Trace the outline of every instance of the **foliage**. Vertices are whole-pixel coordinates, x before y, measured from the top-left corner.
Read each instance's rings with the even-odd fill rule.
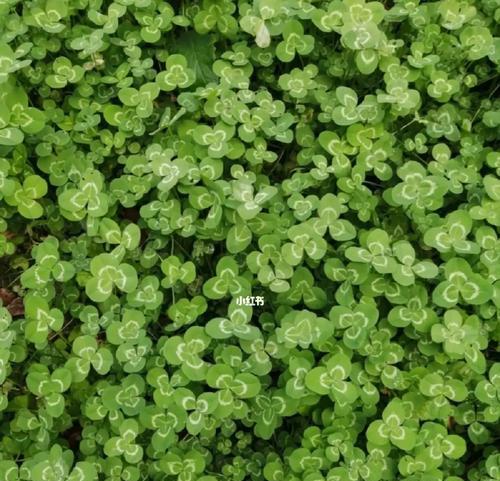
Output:
[[[500,177],[499,126],[500,5],[497,0],[255,0],[199,0],[0,0],[0,407],[0,481],[491,481],[500,479]]]

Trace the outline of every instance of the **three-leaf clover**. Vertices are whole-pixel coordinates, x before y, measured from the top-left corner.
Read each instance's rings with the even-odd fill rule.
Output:
[[[55,89],[64,88],[69,83],[77,83],[82,79],[85,73],[84,68],[78,65],[73,65],[71,61],[65,57],[58,57],[53,61],[52,68],[55,73],[45,77],[45,82],[52,88],[57,88]]]
[[[166,61],[166,71],[162,71],[156,76],[156,81],[161,90],[171,91],[177,88],[186,88],[193,84],[196,79],[196,76],[193,70],[189,68],[185,56],[178,54],[169,55]]]
[[[284,62],[290,62],[294,59],[296,54],[303,55],[309,54],[314,49],[314,37],[310,35],[305,35],[302,23],[296,20],[289,20],[283,27],[282,33],[283,39],[276,47],[276,55],[278,59]]]
[[[9,190],[4,194],[5,202],[10,205],[16,206],[20,214],[27,219],[35,219],[39,218],[43,215],[44,211],[42,206],[38,200],[46,195],[48,190],[48,186],[45,180],[41,177],[37,175],[29,175],[24,180],[22,184],[14,180],[14,185],[11,191],[13,192],[9,195]]]
[[[333,332],[333,325],[327,318],[317,316],[314,312],[306,310],[300,311],[291,311],[284,316],[281,320],[281,327],[276,329],[277,342],[284,343],[286,348],[295,348],[297,345],[303,348],[308,348],[312,344],[319,344],[321,341],[329,338]]]
[[[425,232],[424,237],[424,242],[428,245],[443,253],[454,251],[458,254],[478,254],[480,250],[478,245],[471,241],[467,240],[467,235],[471,232],[472,226],[472,219],[467,211],[458,210],[453,212],[447,216],[444,224],[438,227],[432,227]]]
[[[238,338],[251,341],[258,338],[260,333],[259,329],[255,326],[251,325],[250,322],[253,310],[251,306],[238,305],[233,298],[229,306],[227,318],[218,317],[209,320],[205,326],[206,333],[211,337],[215,339],[226,339],[234,336]]]
[[[465,358],[469,364],[481,364],[485,362],[483,354],[480,351],[481,343],[481,325],[477,316],[468,316],[464,319],[463,313],[455,309],[445,311],[442,322],[433,324],[430,333],[433,342],[442,344],[445,352],[452,358]]]
[[[85,291],[89,298],[96,302],[102,302],[108,299],[111,295],[115,286],[121,291],[127,293],[131,293],[136,289],[138,282],[137,272],[133,266],[126,263],[122,263],[112,254],[103,253],[92,258],[90,265],[91,276],[85,287]]]
[[[248,373],[235,374],[234,370],[230,367],[224,364],[215,364],[208,369],[207,376],[207,382],[210,387],[218,390],[218,404],[228,410],[232,409],[233,397],[241,399],[246,399],[254,397],[259,393],[261,386],[259,379],[255,375]]]
[[[346,257],[353,262],[368,263],[372,265],[376,271],[382,274],[387,274],[393,272],[396,264],[392,256],[392,251],[390,245],[390,241],[388,233],[381,229],[373,229],[365,236],[363,245],[366,247],[348,247],[345,252]]]
[[[408,426],[406,410],[404,404],[401,400],[396,398],[387,405],[383,411],[381,420],[375,420],[369,424],[366,434],[368,441],[377,446],[383,446],[392,443],[397,447],[404,451],[409,451],[413,449],[417,440],[416,432],[412,427]]]
[[[290,241],[282,245],[281,253],[283,258],[289,265],[294,266],[298,265],[306,255],[313,260],[319,260],[325,255],[327,248],[327,243],[320,233],[316,232],[310,222],[308,221],[301,224],[295,225],[289,228],[287,234]]]
[[[391,192],[392,199],[395,203],[404,207],[415,208],[421,210],[435,210],[442,206],[444,194],[446,193],[448,186],[446,179],[436,176],[428,175],[426,170],[422,165],[415,161],[408,161],[402,167],[398,168],[397,173],[403,182],[401,182],[394,187]]]
[[[108,456],[112,457],[119,456],[123,456],[126,461],[132,464],[140,462],[143,457],[143,447],[135,443],[135,440],[139,433],[139,424],[133,419],[127,419],[122,422],[119,428],[119,436],[112,437],[104,444],[104,453]]]
[[[456,306],[459,303],[465,303],[473,305],[479,305],[488,301],[493,294],[493,289],[490,283],[479,274],[474,273],[468,262],[464,259],[458,258],[453,258],[446,263],[444,267],[444,274],[446,279],[437,285],[432,294],[432,299],[438,306],[448,308]]]
[[[184,284],[188,284],[194,281],[196,277],[196,272],[194,263],[190,261],[183,263],[181,261],[177,256],[173,255],[163,260],[161,264],[161,269],[165,276],[161,283],[162,287],[169,288],[180,282]]]
[[[321,288],[314,285],[314,278],[311,272],[306,267],[299,267],[294,271],[291,281],[291,285],[288,291],[279,294],[278,301],[288,305],[294,306],[302,302],[310,309],[318,309],[324,306],[327,301],[327,297],[325,291]]]
[[[310,91],[316,87],[316,81],[314,80],[318,73],[318,69],[316,65],[310,64],[303,69],[296,68],[292,69],[290,73],[280,75],[278,82],[279,86],[292,97],[296,99],[302,99],[306,97]]]
[[[196,143],[203,146],[207,146],[209,156],[217,159],[228,155],[231,146],[230,141],[234,135],[235,131],[234,126],[222,122],[218,122],[212,127],[205,125],[199,125],[194,128],[192,135]]]
[[[76,272],[73,263],[66,261],[60,259],[59,242],[56,237],[48,236],[39,244],[32,249],[32,254],[35,259],[35,264],[24,271],[21,275],[21,282],[23,286],[29,289],[40,290],[48,286],[52,280],[60,282],[66,282],[70,280]]]
[[[170,405],[167,411],[156,405],[148,405],[139,415],[140,422],[146,428],[154,431],[151,437],[151,446],[158,452],[164,452],[169,448],[174,445],[177,440],[176,433],[180,431],[184,428],[186,420],[186,412],[181,408],[174,405]]]
[[[411,243],[404,241],[397,241],[392,246],[392,252],[398,262],[395,265],[391,273],[395,281],[402,286],[407,286],[415,284],[415,275],[425,279],[430,279],[436,277],[439,271],[437,266],[431,261],[427,260],[416,262],[416,253]]]
[[[174,449],[173,449],[160,459],[160,465],[162,472],[170,476],[176,476],[177,481],[193,481],[197,479],[199,474],[202,473],[205,467],[205,459],[202,454],[195,450],[184,452]]]
[[[352,366],[349,357],[342,353],[338,353],[333,355],[329,358],[324,366],[319,366],[314,368],[307,373],[305,378],[306,386],[312,391],[322,395],[328,394],[331,399],[342,404],[354,403],[358,396],[358,392],[356,386],[351,382],[346,380],[349,376]]]
[[[125,87],[118,92],[118,96],[122,103],[126,106],[135,108],[135,111],[140,118],[146,118],[152,115],[154,108],[153,102],[158,96],[160,92],[159,86],[155,83],[150,82],[144,84],[138,89],[131,87]]]
[[[280,250],[281,244],[279,236],[271,234],[260,236],[258,240],[259,251],[253,251],[248,254],[246,261],[249,268],[252,273],[257,274],[257,279],[264,285],[269,286],[269,289],[274,292],[286,292],[289,287],[288,279],[293,276],[293,268],[284,260]]]
[[[108,196],[103,192],[104,182],[103,175],[98,171],[94,169],[90,169],[85,173],[83,177],[78,183],[78,187],[70,187],[61,192],[58,199],[61,211],[69,220],[81,220],[88,215],[92,217],[102,217],[108,212]]]
[[[144,327],[146,320],[144,315],[141,311],[133,309],[124,309],[122,313],[122,317],[120,321],[116,320],[112,320],[106,327],[106,335],[107,339],[111,344],[118,345],[126,343],[132,344],[136,344],[143,338],[147,336]]]
[[[276,389],[266,393],[258,394],[253,401],[254,407],[251,413],[255,419],[254,433],[259,437],[265,440],[270,439],[277,428],[282,424],[284,416],[289,416],[296,411],[298,402],[288,397],[283,390]]]
[[[330,310],[329,317],[337,329],[343,329],[343,340],[347,348],[356,349],[365,343],[370,329],[374,327],[378,319],[379,315],[377,308],[374,304],[361,302],[353,308],[341,306],[335,306]]]
[[[65,368],[57,368],[51,373],[46,365],[38,364],[33,364],[26,378],[26,384],[30,392],[43,400],[48,414],[54,418],[61,416],[64,412],[65,400],[63,393],[68,390],[71,384],[72,380],[71,372]]]
[[[491,367],[489,371],[488,379],[483,379],[477,384],[474,392],[476,397],[482,402],[489,405],[494,406],[498,406],[500,399],[500,363],[494,363]]]
[[[448,400],[459,402],[465,400],[468,394],[467,386],[462,381],[455,379],[446,379],[438,373],[431,373],[424,376],[419,382],[419,388],[421,393],[428,397],[432,398],[432,402],[435,407],[440,410],[446,408],[448,405]]]
[[[42,297],[35,295],[29,295],[24,302],[25,308],[26,324],[25,331],[26,339],[40,346],[45,346],[50,330],[55,331],[59,331],[63,326],[64,320],[64,316],[60,309],[56,308],[50,308],[49,303]]]
[[[216,268],[216,276],[209,279],[203,284],[203,294],[210,299],[221,299],[230,293],[234,297],[250,294],[250,282],[244,277],[239,275],[239,268],[237,263],[233,257],[229,256],[223,256],[218,262]]]
[[[180,366],[183,373],[189,380],[197,381],[205,378],[208,367],[208,363],[202,359],[202,355],[209,345],[211,340],[207,335],[203,327],[199,326],[193,326],[188,329],[183,336],[174,336],[167,339],[161,350],[162,354],[171,365],[176,366]]]
[[[190,390],[182,387],[181,387],[175,390],[173,399],[178,406],[188,413],[186,420],[186,430],[193,435],[199,434],[203,429],[206,422],[218,407],[218,397],[216,393],[212,392],[204,392],[197,396]]]
[[[71,371],[74,382],[82,382],[88,375],[92,366],[98,374],[104,375],[109,371],[113,363],[113,356],[110,350],[104,347],[99,348],[96,339],[89,335],[84,335],[76,338],[73,342],[72,351],[76,355],[68,360],[65,366]]]

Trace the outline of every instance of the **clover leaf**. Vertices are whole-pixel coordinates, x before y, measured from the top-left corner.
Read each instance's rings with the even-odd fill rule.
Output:
[[[52,284],[52,281],[65,282],[69,281],[75,275],[75,267],[70,261],[61,260],[59,250],[59,241],[54,236],[48,236],[38,245],[33,248],[32,253],[35,259],[35,264],[24,271],[21,276],[21,282],[23,286],[29,289],[40,290]]]
[[[196,276],[195,265],[190,261],[183,263],[175,256],[170,256],[163,260],[160,267],[166,276],[162,281],[162,286],[168,288],[173,286],[179,282],[186,284],[193,282]]]
[[[230,141],[234,135],[235,131],[234,127],[223,122],[219,122],[213,127],[205,125],[198,125],[193,131],[193,138],[197,144],[207,146],[209,156],[216,159],[228,155],[230,148]]]
[[[12,194],[5,196],[5,200],[9,205],[16,206],[20,214],[27,219],[36,219],[42,216],[44,211],[42,206],[37,200],[46,195],[48,187],[46,181],[41,177],[37,175],[29,175],[24,180],[22,184],[16,182],[12,189]]]
[[[415,430],[408,426],[406,421],[407,417],[404,405],[400,399],[394,399],[387,405],[382,414],[382,419],[374,421],[368,426],[367,435],[368,440],[375,445],[379,446],[383,446],[390,443],[405,451],[410,451],[415,445],[417,438]]]
[[[246,295],[250,293],[250,283],[246,278],[239,275],[239,269],[235,260],[229,256],[225,256],[218,261],[216,268],[216,275],[205,282],[203,286],[203,294],[210,299],[220,299],[224,297],[229,293],[234,297],[242,295]]]
[[[92,276],[88,281],[85,288],[86,293],[90,299],[96,302],[102,302],[108,299],[111,295],[115,286],[121,291],[129,293],[136,289],[138,282],[136,270],[130,264],[122,263],[113,255],[104,253],[93,258],[90,264],[90,271]]]
[[[469,264],[464,259],[457,258],[449,260],[445,265],[444,274],[447,279],[443,281],[433,290],[433,301],[439,306],[448,308],[454,306],[463,301],[473,305],[482,304],[490,299],[493,291],[491,285],[480,275],[473,272]]]
[[[292,348],[298,345],[304,348],[308,348],[311,344],[318,343],[323,339],[327,338],[333,331],[333,326],[326,318],[318,317],[315,313],[305,310],[301,311],[291,311],[285,315],[281,321],[281,327],[276,329],[276,333],[278,341],[284,343],[287,348]]]
[[[224,406],[232,404],[233,400],[232,396],[242,399],[251,398],[255,397],[260,392],[260,383],[257,377],[251,374],[243,373],[235,375],[233,371],[229,366],[223,365],[215,365],[210,367],[207,373],[207,383],[213,388],[219,389],[219,405]]]
[[[289,289],[289,284],[287,281],[293,274],[293,270],[290,265],[285,262],[280,251],[281,242],[278,236],[270,234],[259,237],[258,241],[259,251],[252,251],[247,257],[246,261],[249,268],[252,273],[257,274],[258,280],[264,285],[268,285],[273,292],[283,292]]]
[[[473,242],[466,239],[472,228],[472,221],[468,212],[455,211],[447,216],[444,226],[430,228],[424,235],[424,243],[435,248],[439,251],[446,253],[452,250],[459,254],[475,254],[479,253],[479,246]]]
[[[28,390],[43,400],[48,414],[55,418],[61,416],[64,410],[65,402],[63,394],[70,386],[72,381],[71,372],[65,368],[60,368],[56,369],[51,373],[46,366],[40,364],[36,364],[32,366],[26,378],[26,382]]]
[[[106,374],[110,369],[113,363],[113,356],[109,349],[105,348],[98,348],[97,342],[94,337],[87,335],[77,337],[73,342],[72,350],[75,356],[69,359],[65,366],[72,372],[72,379],[76,382],[80,382],[88,376],[91,366],[100,374]]]
[[[210,344],[211,339],[205,334],[204,329],[200,326],[193,326],[188,329],[183,336],[174,336],[167,339],[162,348],[162,353],[169,363],[175,366],[180,366],[182,371],[188,379],[195,380],[203,379],[206,374],[208,368],[208,364],[202,357],[204,352]]]
[[[169,56],[166,61],[166,70],[159,73],[156,80],[160,89],[167,91],[171,91],[177,88],[186,88],[193,84],[195,80],[195,73],[188,67],[186,58],[182,55],[178,54],[174,54]]]
[[[500,368],[498,363],[494,363],[490,369],[488,379],[484,379],[480,381],[477,385],[475,389],[475,394],[481,402],[491,405],[496,405],[500,399]]]
[[[164,410],[157,406],[147,406],[145,410],[141,412],[139,416],[141,424],[148,429],[154,431],[151,438],[151,446],[159,452],[165,452],[167,448],[173,446],[178,438],[176,434],[183,429],[186,421],[186,415],[183,410],[175,406],[169,406],[168,415]]]
[[[346,380],[349,376],[352,365],[349,358],[344,354],[340,353],[334,355],[326,362],[325,366],[319,366],[314,368],[307,373],[305,378],[306,386],[312,391],[322,395],[328,394],[332,400],[341,403],[352,403],[358,398],[358,392],[354,384]]]
[[[397,204],[405,207],[412,206],[418,209],[422,209],[435,210],[441,206],[443,201],[443,196],[447,190],[447,181],[441,177],[427,175],[424,167],[420,164],[414,161],[410,161],[398,169],[398,175],[403,181],[395,186],[391,193],[394,200]]]
[[[290,96],[297,99],[301,99],[307,96],[308,92],[316,87],[316,83],[314,79],[319,71],[315,65],[311,64],[306,66],[303,70],[296,68],[292,69],[291,73],[283,74],[279,77],[278,84],[284,91],[289,92]]]
[[[378,318],[378,313],[377,309],[374,305],[366,303],[361,303],[352,309],[342,306],[333,306],[329,314],[329,318],[333,321],[335,328],[344,329],[343,334],[343,339],[346,346],[352,349],[358,348],[365,343],[370,328],[374,326]]]
[[[314,230],[311,223],[304,222],[304,223],[292,226],[288,231],[288,237],[291,241],[282,245],[281,251],[283,258],[289,265],[294,266],[298,265],[302,260],[306,256],[312,259],[317,260],[321,259],[326,253],[326,242],[321,236],[321,234]]]
[[[89,170],[78,183],[78,187],[71,187],[62,192],[58,198],[59,204],[65,216],[70,220],[81,220],[87,215],[94,217],[102,217],[108,212],[108,198],[106,194],[101,191],[103,187],[103,181],[102,174],[95,170]]]
[[[304,30],[302,24],[296,20],[291,20],[284,25],[282,33],[283,37],[283,41],[278,44],[276,48],[276,55],[278,59],[284,62],[290,62],[294,59],[296,54],[305,55],[309,54],[314,49],[314,37],[310,35],[304,35]]]
[[[57,57],[52,66],[54,73],[55,74],[49,75],[45,78],[46,83],[52,88],[64,88],[69,83],[78,83],[83,77],[85,72],[84,68],[78,65],[72,65],[72,63],[67,57]]]
[[[205,461],[203,456],[199,452],[192,450],[185,453],[177,453],[173,451],[165,455],[160,461],[160,465],[166,474],[172,476],[176,476],[178,480],[184,479],[188,481],[193,481],[198,478],[198,474],[202,473],[205,466]]]
[[[444,380],[439,374],[432,373],[427,375],[420,380],[419,386],[422,393],[427,396],[433,397],[437,405],[442,405],[445,397],[446,398],[456,401],[463,401],[467,395],[467,390],[465,385],[461,381],[452,379],[448,380]]]
[[[286,0],[169,2],[157,0],[2,0],[0,10],[0,481],[255,481],[500,481],[499,433],[500,389],[498,361],[500,290],[500,175],[498,73],[500,54],[498,0],[394,0]]]
[[[248,306],[238,306],[234,299],[229,305],[227,318],[215,318],[208,321],[205,327],[207,334],[214,339],[225,339],[234,336],[238,338],[251,341],[259,337],[259,332],[258,328],[249,324],[252,313],[252,307]]]
[[[177,405],[187,412],[186,425],[186,429],[190,434],[195,435],[201,432],[210,416],[218,407],[218,398],[216,394],[212,392],[203,393],[196,397],[188,388],[178,388],[174,394],[174,399]]]
[[[106,441],[104,448],[105,454],[108,456],[123,456],[126,461],[130,463],[137,463],[143,458],[143,450],[141,446],[134,443],[136,437],[139,433],[139,427],[136,421],[132,419],[126,419],[121,425],[119,429],[119,436],[113,437]]]
[[[36,295],[32,295],[25,300],[25,313],[27,322],[25,330],[26,337],[29,341],[41,346],[45,345],[50,331],[58,331],[62,328],[64,321],[63,313],[57,308],[51,308],[46,300]]]

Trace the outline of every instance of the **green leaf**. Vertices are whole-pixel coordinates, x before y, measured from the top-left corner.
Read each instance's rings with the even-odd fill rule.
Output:
[[[210,82],[214,82],[217,78],[211,69],[214,58],[214,48],[208,35],[201,35],[191,31],[187,31],[182,33],[179,37],[175,39],[174,47],[176,52],[183,55],[187,60],[188,66],[193,69],[196,77],[195,86],[208,84]]]

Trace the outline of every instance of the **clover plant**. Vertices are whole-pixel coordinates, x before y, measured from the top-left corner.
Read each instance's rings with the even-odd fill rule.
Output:
[[[500,481],[500,67],[500,3],[496,0],[28,0],[0,0],[0,481]]]

